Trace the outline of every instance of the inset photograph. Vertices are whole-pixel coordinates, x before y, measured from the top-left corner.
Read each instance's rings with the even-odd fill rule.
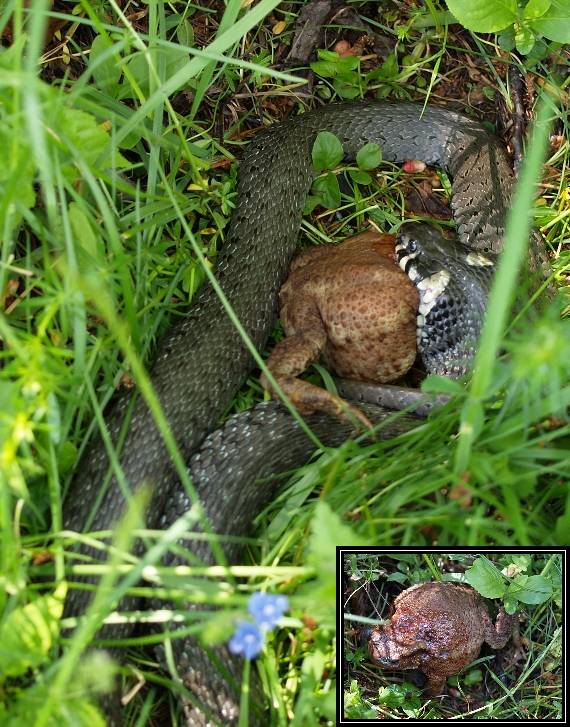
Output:
[[[343,684],[339,707],[340,723],[367,722],[409,719],[425,721],[456,718],[479,720],[565,720],[562,662],[564,630],[562,597],[566,564],[563,550],[488,550],[420,551],[379,548],[337,549],[339,576],[339,626],[343,631],[343,645],[339,658]]]

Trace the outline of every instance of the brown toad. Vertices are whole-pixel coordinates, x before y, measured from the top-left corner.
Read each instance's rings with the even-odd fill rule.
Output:
[[[396,380],[408,371],[416,357],[416,318],[419,301],[418,291],[405,273],[394,262],[394,237],[370,230],[345,240],[342,244],[316,247],[304,251],[293,260],[289,276],[280,292],[280,316],[286,336],[274,349],[266,364],[283,390],[302,413],[309,414],[318,409],[339,417],[346,408],[367,425],[367,421],[358,409],[351,407],[338,397],[296,377],[320,357],[328,367],[342,377],[379,384]],[[265,390],[272,390],[268,381],[264,375],[260,379]]]
[[[470,585],[436,582],[429,582],[412,586],[398,595],[393,604],[394,612],[389,623],[374,628],[369,638],[368,645],[371,660],[386,669],[420,669],[427,677],[426,691],[432,695],[439,694],[443,690],[447,676],[458,673],[477,657],[484,641],[496,649],[503,648],[510,637],[513,620],[501,607],[494,627],[481,596]]]

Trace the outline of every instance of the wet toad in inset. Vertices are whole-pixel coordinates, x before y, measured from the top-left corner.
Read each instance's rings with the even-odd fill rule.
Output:
[[[433,696],[442,692],[447,676],[458,673],[478,656],[481,646],[485,642],[495,649],[503,648],[511,635],[513,620],[501,607],[494,626],[481,595],[468,585],[451,583],[429,582],[413,586],[400,593],[393,603],[394,611],[389,623],[374,628],[369,638],[368,645],[371,660],[385,669],[419,669],[427,676],[426,691]]]

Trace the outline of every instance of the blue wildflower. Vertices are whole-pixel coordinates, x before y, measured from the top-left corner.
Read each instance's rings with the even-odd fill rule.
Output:
[[[237,626],[236,630],[229,642],[229,649],[231,653],[243,655],[247,659],[252,659],[256,657],[262,649],[264,637],[258,626],[247,622],[240,622]]]
[[[248,605],[249,612],[254,619],[260,629],[267,631],[273,629],[279,620],[288,609],[289,606],[287,597],[280,595],[274,595],[261,592],[255,592],[250,598]]]

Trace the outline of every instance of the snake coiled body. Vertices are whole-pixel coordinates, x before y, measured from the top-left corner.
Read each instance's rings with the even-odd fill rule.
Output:
[[[277,295],[296,247],[304,200],[314,176],[310,154],[316,134],[323,129],[337,134],[349,159],[367,142],[380,143],[384,160],[398,162],[415,158],[447,169],[452,179],[452,206],[459,239],[472,249],[486,253],[500,253],[506,213],[514,179],[503,146],[478,123],[449,110],[417,105],[367,102],[347,105],[331,105],[269,128],[249,144],[239,170],[237,203],[215,273],[231,305],[257,348],[263,348],[276,316]],[[283,469],[295,466],[311,449],[307,443],[286,453],[285,466],[279,465],[279,452],[260,458],[259,443],[253,433],[261,431],[263,446],[280,441],[279,432],[291,426],[291,419],[272,403],[234,420],[198,450],[206,435],[212,431],[252,367],[252,358],[211,286],[206,285],[185,320],[174,327],[161,342],[151,370],[152,382],[183,456],[188,460],[195,454],[194,471],[206,512],[215,518],[214,529],[239,535],[272,494],[253,484],[260,459]],[[119,460],[132,493],[145,484],[152,488],[153,500],[147,515],[147,527],[156,528],[177,517],[188,504],[181,491],[168,454],[148,409],[140,396],[131,404],[130,392],[118,396],[105,419],[111,439],[116,444],[127,409],[131,413]],[[106,492],[99,495],[109,466],[104,444],[99,437],[81,459],[65,504],[64,527],[80,531],[112,528],[124,510],[124,499],[115,476],[108,479]],[[200,692],[199,682],[208,681],[208,668],[199,655],[180,648],[178,654],[186,683]],[[315,423],[331,444],[346,434],[337,423],[324,422],[316,416]],[[88,597],[84,591],[71,591],[68,603],[69,612],[82,612]],[[212,706],[227,725],[235,716],[222,695]],[[239,483],[236,472],[221,467],[225,461],[239,462],[248,477]],[[197,555],[207,561],[212,560],[207,547],[198,546]],[[213,694],[225,687],[216,685],[203,693],[207,702]],[[200,724],[197,712],[188,723]]]

